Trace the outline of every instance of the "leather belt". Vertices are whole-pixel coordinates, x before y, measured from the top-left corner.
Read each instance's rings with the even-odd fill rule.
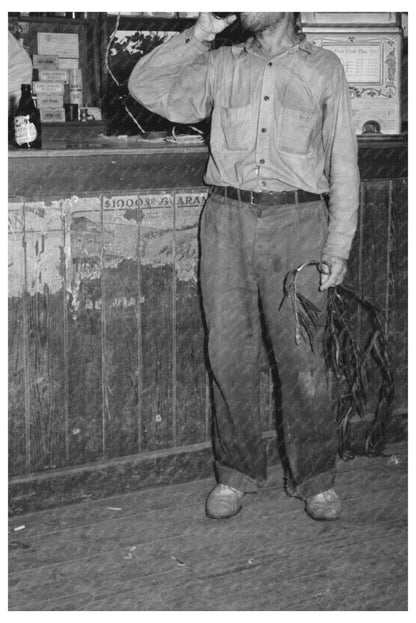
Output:
[[[322,195],[312,193],[302,190],[274,192],[273,191],[259,192],[243,190],[232,187],[218,186],[211,186],[211,194],[219,194],[227,198],[238,200],[242,202],[256,205],[261,204],[273,204],[280,205],[302,203],[317,201],[321,201]]]

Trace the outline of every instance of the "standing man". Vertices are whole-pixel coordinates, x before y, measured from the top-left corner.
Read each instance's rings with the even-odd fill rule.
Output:
[[[245,43],[211,50],[211,41],[237,17],[218,19],[209,13],[201,13],[195,25],[140,59],[129,79],[130,93],[146,107],[176,123],[195,123],[212,115],[209,160],[205,180],[211,189],[201,219],[201,289],[208,330],[208,348],[214,388],[213,443],[217,484],[206,501],[207,516],[219,519],[233,516],[241,509],[244,494],[259,490],[266,479],[266,460],[259,420],[259,392],[262,334],[267,331],[281,380],[284,442],[289,464],[289,479],[295,496],[304,499],[306,512],[315,520],[331,520],[339,518],[342,505],[334,489],[337,440],[322,349],[313,355],[308,344],[296,346],[294,340],[294,317],[289,305],[285,303],[279,311],[285,274],[309,260],[324,260],[319,272],[313,267],[301,271],[298,281],[300,291],[321,309],[321,324],[316,338],[322,343],[327,289],[341,283],[346,273],[346,264],[356,227],[359,181],[356,138],[352,125],[349,92],[342,66],[336,55],[313,45],[296,31],[294,13],[239,13],[242,26],[252,34]]]

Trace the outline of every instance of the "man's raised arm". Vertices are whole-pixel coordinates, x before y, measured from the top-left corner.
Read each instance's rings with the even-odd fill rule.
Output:
[[[210,41],[214,39],[216,34],[225,29],[236,17],[231,15],[225,19],[214,18],[210,13],[201,13],[195,25],[174,37],[140,59],[134,68],[128,83],[130,94],[146,108],[174,122],[181,123],[195,123],[208,117],[212,109],[213,67],[210,49]]]

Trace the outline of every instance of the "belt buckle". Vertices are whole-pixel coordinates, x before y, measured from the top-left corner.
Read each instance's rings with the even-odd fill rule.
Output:
[[[254,199],[254,195],[253,191],[249,191],[250,193],[250,203],[251,205],[255,205]]]

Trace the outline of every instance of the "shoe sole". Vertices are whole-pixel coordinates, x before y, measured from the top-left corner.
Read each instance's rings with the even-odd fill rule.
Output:
[[[233,514],[229,515],[221,516],[217,516],[210,513],[209,513],[207,509],[206,510],[206,516],[211,519],[222,520],[231,519],[231,518],[236,516],[242,509],[243,506],[241,505]]]
[[[336,521],[340,519],[340,516],[334,517],[315,517],[307,511],[305,511],[307,515],[315,521],[321,522],[330,521]]]

